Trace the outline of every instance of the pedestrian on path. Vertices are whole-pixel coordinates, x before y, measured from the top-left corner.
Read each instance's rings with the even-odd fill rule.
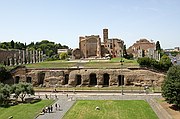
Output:
[[[51,113],[53,110],[53,106],[51,104],[50,109]]]
[[[60,104],[58,104],[59,110],[62,110],[60,108]]]
[[[56,102],[55,107],[57,111],[57,106],[58,106]]]

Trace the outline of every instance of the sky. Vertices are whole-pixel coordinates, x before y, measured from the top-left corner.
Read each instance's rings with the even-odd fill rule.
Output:
[[[69,46],[71,48],[77,48],[79,44],[79,36],[100,35],[102,41],[103,28],[109,28],[109,38],[118,38],[123,40],[127,47],[131,46],[135,42],[140,39],[145,38],[149,40],[160,41],[161,47],[165,49],[169,48],[180,47],[180,0],[0,0],[0,42],[10,42],[12,39],[16,42],[20,42],[28,44],[32,42],[39,42],[42,40],[47,40]]]

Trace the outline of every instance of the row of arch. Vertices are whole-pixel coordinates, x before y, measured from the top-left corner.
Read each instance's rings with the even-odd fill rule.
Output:
[[[95,73],[91,73],[89,76],[89,85],[92,86],[98,85],[98,83],[97,78]],[[109,86],[110,81],[110,77],[109,74],[105,73],[104,75],[103,73],[103,81],[102,85],[105,86]],[[82,78],[80,74],[76,74],[75,77],[75,86],[80,85],[82,85],[83,81],[82,82]],[[43,73],[39,75],[37,83],[39,85],[43,85],[44,83],[45,73]],[[118,75],[118,79],[117,82],[118,86],[124,85],[124,75]],[[68,84],[69,82],[69,74],[65,74],[64,81],[64,85]],[[32,77],[28,76],[27,78],[26,76],[26,82],[28,83],[32,83]],[[14,83],[19,83],[20,79],[20,76],[16,76],[14,80]]]
[[[94,86],[98,84],[96,74],[95,73],[91,73],[89,76],[89,85]],[[109,74],[105,73],[104,75],[103,73],[103,86],[109,86],[110,81],[110,77]],[[75,83],[76,87],[77,85],[81,85],[82,83],[82,79],[80,74],[77,74],[75,77]],[[118,75],[118,82],[117,80],[118,86],[124,85],[124,75]]]

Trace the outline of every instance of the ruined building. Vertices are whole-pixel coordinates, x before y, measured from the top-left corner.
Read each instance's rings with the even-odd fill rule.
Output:
[[[9,65],[9,66],[16,65],[27,64],[31,63],[35,63],[43,61],[43,53],[42,51],[32,50],[22,50],[14,49],[10,50],[0,49],[0,64]]]
[[[143,57],[142,55],[144,54],[146,57],[155,58],[153,59],[159,60],[160,56],[161,55],[157,52],[159,51],[156,51],[156,46],[154,42],[151,42],[146,39],[140,39],[139,41],[135,41],[137,42],[135,43],[127,49],[127,53],[129,54],[132,53],[134,57],[134,58]]]
[[[80,50],[82,53],[82,57],[86,58],[95,56],[100,57],[101,57],[101,40],[99,36],[100,35],[90,35],[92,36],[79,37],[79,46]]]
[[[123,49],[124,41],[123,41],[120,39],[115,38],[109,39],[108,38],[108,29],[103,29],[103,34],[104,44],[104,48],[108,50],[109,54],[113,57],[121,57],[121,56],[123,53]]]
[[[124,41],[123,41],[120,39],[115,38],[109,39],[108,36],[108,29],[103,29],[103,42],[101,42],[101,39],[99,35],[93,35],[89,36],[79,37],[79,48],[74,49],[72,53],[74,59],[85,58],[95,57],[96,58],[101,58],[105,56],[107,54],[111,55],[113,57],[120,57],[123,52],[122,48],[123,50]]]

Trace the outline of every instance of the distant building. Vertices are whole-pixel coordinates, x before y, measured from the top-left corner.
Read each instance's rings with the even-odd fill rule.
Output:
[[[180,51],[180,47],[175,47],[174,50],[175,51],[179,52]]]
[[[64,53],[68,53],[68,49],[58,49],[57,52],[59,54]]]
[[[103,29],[103,41],[105,42],[101,42],[101,39],[99,35],[82,36],[79,37],[79,48],[74,49],[72,53],[72,55],[74,59],[78,59],[79,57],[84,58],[100,58],[104,57],[108,54],[112,56],[113,57],[120,57],[123,52],[122,48],[123,50],[124,41],[121,40],[116,38],[108,39],[108,29]]]
[[[108,29],[103,29],[103,34],[104,44],[104,48],[108,50],[109,54],[113,57],[122,57],[120,56],[124,53],[123,52],[124,41],[120,39],[116,38],[114,38],[108,39]]]
[[[156,50],[156,46],[154,42],[151,42],[146,39],[140,39],[139,41],[135,41],[137,42],[135,43],[127,49],[127,53],[129,54],[133,54],[134,58],[143,57],[143,52],[145,56],[148,57],[153,58],[157,60],[161,59],[160,58],[160,55],[159,54]]]

